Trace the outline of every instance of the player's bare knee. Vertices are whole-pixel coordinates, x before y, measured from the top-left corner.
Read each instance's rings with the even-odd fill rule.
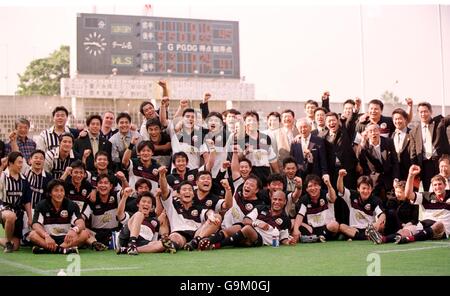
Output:
[[[2,213],[2,217],[5,222],[15,222],[17,218],[16,214],[14,212],[10,211],[6,211]]]
[[[340,227],[339,223],[335,221],[331,222],[327,225],[328,230],[332,232],[334,232],[334,233],[339,231]]]
[[[36,231],[32,230],[28,235],[28,238],[32,241],[36,241],[36,240],[39,236]]]
[[[410,231],[407,229],[402,229],[397,232],[397,233],[404,237],[411,235],[411,231]]]

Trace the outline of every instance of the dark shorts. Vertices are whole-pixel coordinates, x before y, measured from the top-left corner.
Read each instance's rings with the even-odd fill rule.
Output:
[[[322,227],[313,228],[313,234],[318,235],[323,235],[326,239],[327,241],[332,240],[337,238],[337,233],[334,233],[328,230],[326,226],[322,226]]]
[[[16,219],[14,227],[13,237],[20,239],[22,239],[23,225],[23,218],[24,212],[22,211],[17,211],[13,209],[8,207],[3,207],[5,208],[0,209],[0,218],[3,228],[5,227],[3,219],[1,219],[1,216],[4,211],[9,211],[7,210],[14,212],[16,215]]]
[[[129,241],[130,235],[130,231],[127,224],[122,229],[119,234],[119,242],[120,246],[127,246]],[[138,236],[136,243],[138,247],[147,245],[151,242],[141,237],[143,236]]]
[[[95,231],[95,237],[97,241],[107,246],[108,246],[110,241],[111,241],[112,231],[114,231],[115,230],[107,229],[91,229],[94,233]]]
[[[186,240],[186,242],[190,242],[194,237],[195,233],[195,231],[174,231],[174,233],[177,233],[184,237]]]
[[[51,235],[51,237],[55,242],[57,245],[61,245],[64,241],[65,237],[65,235],[55,236]]]

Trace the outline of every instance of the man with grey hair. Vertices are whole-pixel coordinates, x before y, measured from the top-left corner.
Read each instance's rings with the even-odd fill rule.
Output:
[[[9,136],[9,142],[5,146],[5,155],[7,155],[12,151],[20,151],[24,157],[27,161],[29,160],[33,151],[36,150],[36,144],[32,139],[28,137],[30,127],[30,123],[27,119],[22,117],[17,119],[15,123],[15,130],[12,131]]]
[[[307,118],[302,118],[297,123],[297,129],[299,130],[299,134],[291,145],[290,154],[297,161],[299,173],[303,179],[309,174],[315,174],[321,176],[326,179],[329,179],[325,147],[324,140],[317,136],[311,134],[311,130],[312,128],[310,123]]]
[[[359,154],[359,159],[364,175],[370,176],[374,184],[374,194],[380,198],[385,204],[386,200],[386,192],[393,190],[393,180],[399,177],[399,168],[397,155],[394,144],[392,139],[381,136],[380,126],[375,123],[369,123],[365,129],[365,134],[361,143],[361,150]]]

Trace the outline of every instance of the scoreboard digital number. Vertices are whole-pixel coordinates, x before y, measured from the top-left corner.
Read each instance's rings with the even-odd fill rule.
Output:
[[[92,14],[79,14],[77,21],[77,69],[79,74],[110,74],[115,67],[120,75],[196,76],[205,77],[240,78],[239,51],[239,37],[238,22],[226,21],[153,17]]]

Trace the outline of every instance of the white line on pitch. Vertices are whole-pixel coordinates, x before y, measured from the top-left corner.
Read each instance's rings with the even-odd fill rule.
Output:
[[[400,252],[417,251],[426,250],[440,248],[446,248],[450,247],[450,245],[446,245],[448,246],[436,246],[424,247],[414,248],[400,249],[384,250],[376,251],[373,253],[391,253]]]
[[[91,268],[81,269],[80,271],[81,273],[85,272],[102,271],[110,271],[129,270],[136,270],[141,268],[137,266],[132,266],[130,267],[107,267]],[[59,269],[57,270],[45,270],[45,272],[53,273],[54,272],[58,272],[59,270]]]
[[[24,264],[9,260],[2,258],[0,258],[0,263],[8,265],[13,267],[31,272],[36,274],[45,275],[49,275],[49,273],[48,271],[33,267],[29,265]]]

